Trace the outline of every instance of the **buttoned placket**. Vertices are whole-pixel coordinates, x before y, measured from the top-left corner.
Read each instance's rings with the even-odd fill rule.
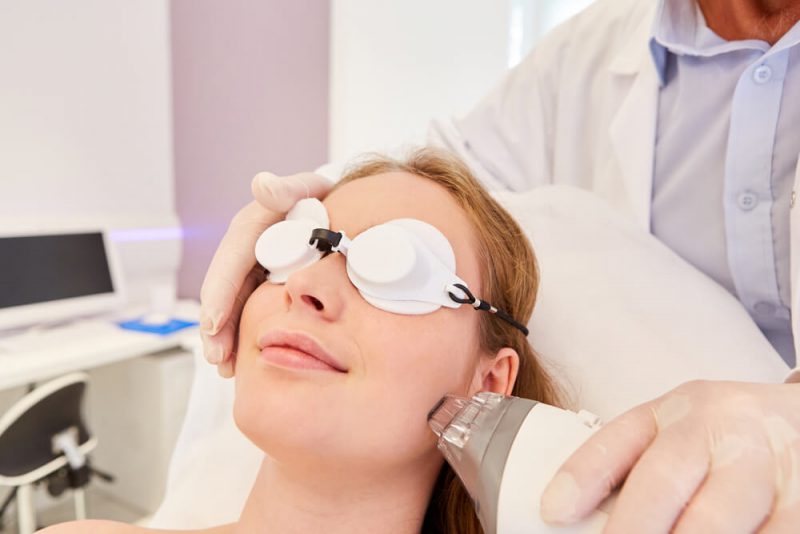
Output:
[[[727,234],[729,267],[740,301],[758,317],[788,320],[790,311],[781,303],[774,261],[772,218],[773,193],[772,188],[772,157],[790,49],[773,49],[765,53],[748,67],[739,79],[732,100],[730,125],[725,165],[724,198],[725,225]]]

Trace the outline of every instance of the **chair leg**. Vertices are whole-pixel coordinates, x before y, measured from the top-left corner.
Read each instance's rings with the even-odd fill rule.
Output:
[[[17,501],[18,523],[18,530],[19,534],[33,534],[36,529],[36,521],[33,497],[33,486],[29,484],[18,487],[16,499]]]
[[[8,494],[0,507],[0,531],[4,531],[5,515],[11,504],[16,497],[17,487],[13,487]]]
[[[86,508],[86,501],[85,490],[82,488],[74,488],[73,491],[74,502],[75,516],[77,520],[85,520],[87,515]]]

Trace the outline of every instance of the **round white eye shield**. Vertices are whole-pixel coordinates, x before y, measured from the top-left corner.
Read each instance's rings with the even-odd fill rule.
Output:
[[[465,282],[455,275],[455,257],[452,247],[444,235],[432,225],[416,219],[396,219],[367,229],[351,240],[343,233],[329,230],[329,219],[324,206],[318,199],[310,198],[299,201],[283,220],[264,231],[257,241],[255,251],[257,262],[267,270],[267,281],[274,284],[284,283],[292,273],[314,263],[328,254],[337,252],[345,255],[348,278],[365,300],[377,308],[394,313],[411,315],[431,313],[443,306],[457,308],[462,304],[470,304],[476,309],[492,313],[528,335],[528,329],[507,314],[473,295]]]

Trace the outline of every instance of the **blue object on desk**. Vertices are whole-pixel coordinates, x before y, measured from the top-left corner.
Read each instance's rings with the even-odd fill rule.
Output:
[[[179,319],[170,319],[167,323],[157,324],[143,322],[142,318],[131,320],[116,323],[122,328],[134,331],[156,334],[159,335],[167,335],[186,328],[198,325],[198,322],[192,321],[187,321]]]

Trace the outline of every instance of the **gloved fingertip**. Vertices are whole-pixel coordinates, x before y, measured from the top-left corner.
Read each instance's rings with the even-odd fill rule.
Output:
[[[541,518],[547,523],[555,525],[560,525],[572,523],[579,519],[576,513],[577,503],[580,496],[580,490],[574,477],[568,473],[560,472],[550,482],[542,495],[540,510]]]
[[[217,365],[223,363],[224,357],[224,349],[220,343],[211,340],[204,336],[203,345],[204,343],[204,353],[205,357],[210,364]]]
[[[285,193],[285,187],[283,178],[274,174],[266,172],[262,172],[256,175],[256,179],[254,181],[254,185],[262,195],[267,195],[276,198],[281,198]]]
[[[279,213],[284,213],[291,209],[300,197],[293,189],[293,185],[289,179],[269,173],[259,173],[254,180],[252,190],[253,195],[262,206]]]
[[[222,324],[222,319],[223,315],[221,312],[214,310],[210,310],[203,308],[200,313],[200,324],[199,324],[201,333],[211,336],[215,335],[220,331]]]
[[[201,310],[199,324],[200,331],[204,334],[211,334],[213,329],[213,323],[209,315],[204,311],[206,310]]]
[[[218,373],[220,377],[226,378],[230,378],[234,376],[234,358],[229,358],[229,359],[221,363],[217,367]]]

